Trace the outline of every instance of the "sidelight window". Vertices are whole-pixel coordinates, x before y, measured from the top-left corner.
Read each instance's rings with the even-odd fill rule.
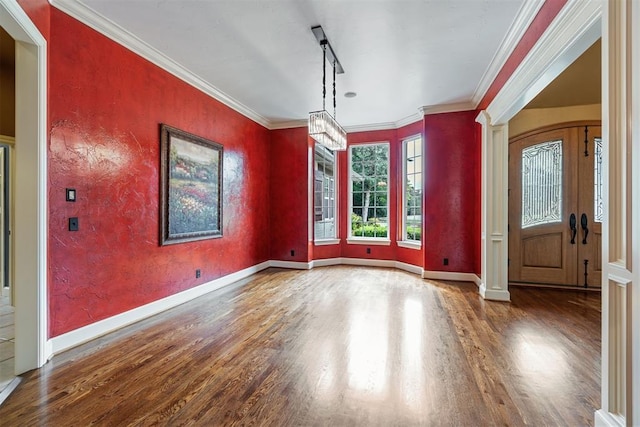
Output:
[[[603,147],[602,142],[602,138],[595,138],[594,178],[594,218],[595,222],[603,222],[603,176],[602,164],[603,160],[602,155],[602,151]]]

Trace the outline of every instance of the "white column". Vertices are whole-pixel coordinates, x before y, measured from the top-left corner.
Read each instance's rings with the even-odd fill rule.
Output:
[[[475,120],[482,125],[482,181],[481,244],[481,278],[480,293],[483,298],[491,300],[510,301],[510,295],[508,289],[507,265],[508,253],[508,234],[507,230],[508,218],[506,186],[508,178],[508,136],[507,125],[492,126],[489,114],[483,110]]]
[[[602,337],[602,409],[596,412],[596,426],[640,425],[640,288],[640,137],[640,78],[640,4],[635,0],[608,0],[604,9],[602,22],[603,122],[605,180],[604,189],[606,225],[603,229]]]

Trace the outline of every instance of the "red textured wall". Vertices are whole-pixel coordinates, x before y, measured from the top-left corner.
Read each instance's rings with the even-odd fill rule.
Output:
[[[52,8],[46,0],[17,0],[18,3],[36,26],[45,39],[49,41],[50,23],[50,11]]]
[[[312,145],[308,136],[307,127],[301,128],[275,130],[271,132],[270,151],[271,158],[270,179],[270,193],[271,205],[273,209],[269,231],[271,245],[270,249],[271,259],[278,260],[305,262],[309,260],[308,252],[309,196],[309,156]],[[293,249],[294,255],[290,255]]]
[[[270,200],[268,191],[270,169],[269,134],[267,130],[57,10],[51,8],[49,110],[51,125],[49,155],[49,286],[50,336],[55,336],[268,260]],[[224,237],[217,239],[159,247],[159,123],[165,123],[224,144]],[[80,232],[67,232],[67,218],[79,216]],[[65,202],[66,187],[77,188],[78,202]],[[195,269],[201,269],[203,277],[195,279]]]
[[[308,241],[307,219],[309,142],[304,128],[270,132],[49,6],[46,0],[17,0],[49,42],[49,120],[50,125],[49,168],[49,291],[50,337],[58,335],[272,258],[300,261],[341,256],[367,258],[363,245],[315,246]],[[428,270],[480,272],[480,140],[475,119],[476,111],[426,116],[423,121],[395,130],[349,134],[349,144],[380,141],[392,141],[392,185],[396,189],[401,139],[423,129],[426,141],[425,240],[422,252],[395,247],[396,229],[391,230],[392,246],[372,246],[371,258],[395,259],[424,267]],[[223,144],[225,149],[224,202],[224,238],[162,247],[158,246],[159,214],[159,124],[164,122]],[[548,0],[482,100],[481,109],[488,105],[567,0]],[[346,238],[347,192],[347,155],[340,153],[340,238]],[[64,202],[64,188],[76,187],[79,199],[76,203]],[[68,216],[80,217],[80,232],[66,231]],[[392,191],[392,216],[397,217],[398,200]],[[194,269],[201,268],[203,277],[195,279]],[[450,266],[442,266],[442,257],[449,257]]]
[[[554,19],[567,2],[567,0],[545,0],[545,2],[519,42],[488,89],[478,106],[478,110],[486,109],[496,96],[513,73]]]
[[[476,111],[428,115],[424,117],[426,149],[425,212],[425,254],[424,270],[479,273],[480,269],[481,163],[481,145],[478,125],[475,121]],[[448,266],[442,265],[445,257],[450,261]]]

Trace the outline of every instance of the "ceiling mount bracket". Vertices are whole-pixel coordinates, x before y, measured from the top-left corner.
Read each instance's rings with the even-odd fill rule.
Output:
[[[312,31],[321,46],[326,46],[327,59],[332,66],[334,66],[337,74],[341,74],[344,73],[344,70],[338,59],[321,26],[318,25],[311,28]]]

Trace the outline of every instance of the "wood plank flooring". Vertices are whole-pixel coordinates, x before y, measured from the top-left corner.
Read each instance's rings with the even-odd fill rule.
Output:
[[[269,269],[236,284],[54,357],[45,367],[29,373],[0,408],[1,426],[252,425],[294,426],[305,425],[377,425],[386,426],[441,425],[479,426],[488,425],[591,425],[600,399],[600,294],[593,293],[513,288],[511,304],[483,301],[473,283],[436,283],[399,270],[344,266],[301,271]]]

